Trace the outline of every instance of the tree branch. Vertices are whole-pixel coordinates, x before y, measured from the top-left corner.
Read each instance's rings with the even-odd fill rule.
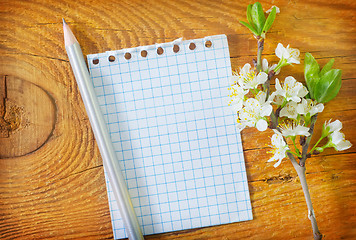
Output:
[[[308,187],[306,180],[306,176],[305,173],[306,169],[305,166],[300,166],[293,155],[291,153],[287,153],[287,155],[291,161],[297,173],[300,180],[307,205],[308,211],[308,217],[310,220],[312,225],[314,240],[320,240],[322,239],[322,235],[319,230],[317,224],[312,204]]]
[[[310,135],[306,138],[304,145],[302,145],[302,157],[299,162],[299,164],[302,168],[303,167],[305,166],[305,162],[308,157],[307,154],[310,142],[313,134],[315,123],[317,119],[318,114],[315,114],[311,119],[311,123],[309,131]]]
[[[257,54],[257,66],[256,64],[257,75],[262,69],[262,54],[264,47],[264,38],[257,38],[258,51]]]

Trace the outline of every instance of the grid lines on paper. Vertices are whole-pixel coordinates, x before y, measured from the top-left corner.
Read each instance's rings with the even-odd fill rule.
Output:
[[[178,42],[162,46],[164,53],[159,56],[156,51],[158,45],[147,49],[148,57],[141,57],[140,52],[143,48],[126,49],[131,53],[131,59],[127,60],[123,57],[125,50],[89,55],[88,60],[94,88],[127,184],[133,205],[144,235],[228,223],[252,219],[252,214],[240,137],[235,128],[233,113],[228,107],[228,85],[231,69],[228,45],[225,34],[201,39]],[[115,239],[127,237],[108,179],[107,182],[109,202]],[[173,52],[173,44],[179,45],[180,49],[178,53]],[[196,49],[190,51],[189,46],[191,42],[195,43]],[[205,46],[206,39],[213,43],[211,48]],[[114,62],[107,61],[110,55],[117,57]],[[93,64],[92,59],[99,59],[99,64]]]

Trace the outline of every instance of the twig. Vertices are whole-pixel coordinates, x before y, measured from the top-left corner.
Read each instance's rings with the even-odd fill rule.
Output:
[[[280,106],[279,108],[277,108],[275,112],[273,110],[270,116],[271,120],[270,127],[272,129],[277,129],[279,123],[278,118],[279,120],[279,114],[281,110]]]
[[[264,38],[258,37],[257,40],[258,49],[257,56],[257,63],[256,68],[258,74],[262,69],[262,54],[264,47]]]
[[[308,217],[310,220],[312,225],[314,240],[320,240],[322,239],[322,235],[319,230],[317,224],[317,223],[314,212],[310,195],[308,188],[308,185],[307,185],[305,172],[306,170],[305,166],[300,166],[297,162],[295,158],[292,154],[287,152],[287,154],[293,165],[297,173],[301,183],[303,191],[306,201],[308,209]]]
[[[268,78],[266,82],[265,82],[263,86],[265,90],[266,89],[267,90],[266,93],[266,102],[270,94],[270,82],[272,78],[275,74],[276,73],[272,70],[268,72]]]
[[[302,145],[302,157],[299,162],[299,164],[302,168],[303,167],[305,166],[305,162],[308,156],[307,154],[310,142],[313,134],[315,122],[316,122],[318,114],[315,114],[311,119],[311,123],[309,131],[310,135],[306,138],[304,145]]]

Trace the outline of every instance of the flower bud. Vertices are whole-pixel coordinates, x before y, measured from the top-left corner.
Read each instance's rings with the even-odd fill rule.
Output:
[[[320,147],[316,147],[315,150],[316,151],[319,153],[323,152],[324,150],[324,148]]]
[[[257,2],[256,3],[248,5],[247,10],[247,15],[248,23],[243,21],[240,21],[240,23],[248,28],[256,37],[260,37],[265,38],[265,36],[266,32],[270,29],[275,19],[277,11],[277,7],[273,6],[266,20],[264,11],[263,11],[261,3]]]

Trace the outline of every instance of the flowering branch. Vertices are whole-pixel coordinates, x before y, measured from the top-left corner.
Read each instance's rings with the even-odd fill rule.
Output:
[[[274,52],[280,60],[277,64],[269,65],[267,59],[262,59],[262,55],[266,34],[272,25],[279,10],[276,6],[265,12],[270,14],[266,17],[259,2],[247,6],[247,15],[248,23],[239,21],[252,32],[257,40],[257,60],[254,60],[254,70],[247,62],[231,79],[231,100],[229,104],[237,114],[236,119],[238,129],[242,130],[246,127],[256,127],[260,132],[271,128],[274,132],[271,138],[272,156],[267,162],[278,161],[273,165],[277,168],[285,157],[289,158],[299,177],[308,208],[308,216],[312,225],[314,239],[323,239],[318,228],[306,180],[305,169],[305,162],[313,154],[317,154],[332,146],[337,152],[351,148],[351,144],[340,131],[343,127],[339,119],[333,122],[329,121],[324,123],[321,136],[317,142],[308,153],[309,146],[313,135],[318,114],[324,110],[324,105],[337,95],[341,86],[341,70],[332,68],[334,60],[330,60],[321,70],[319,65],[310,53],[305,54],[304,76],[306,81],[306,87],[291,76],[286,77],[284,81],[275,78],[275,90],[271,94],[270,82],[284,67],[294,64],[300,64],[300,51],[289,46],[285,47],[279,42]],[[319,146],[324,138],[329,139],[325,145]],[[287,140],[292,142],[294,150],[290,149]],[[296,141],[298,135],[300,146],[298,147]]]

